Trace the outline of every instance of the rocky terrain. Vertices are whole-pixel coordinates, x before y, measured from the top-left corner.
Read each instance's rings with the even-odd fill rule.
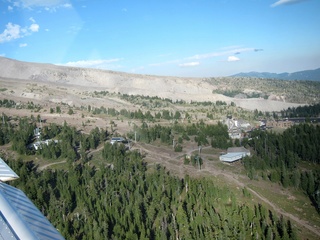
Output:
[[[309,87],[308,82],[297,82],[293,84],[283,81],[242,78],[214,78],[210,79],[198,78],[188,78],[161,76],[156,76],[132,74],[95,69],[69,67],[46,64],[23,62],[6,58],[0,57],[0,76],[1,90],[0,95],[4,98],[32,101],[51,102],[61,102],[72,105],[80,105],[84,101],[88,104],[96,105],[97,101],[88,97],[85,93],[89,93],[95,91],[106,91],[110,92],[134,95],[155,96],[162,98],[168,98],[173,100],[196,101],[224,101],[228,103],[233,102],[244,109],[253,110],[257,109],[261,111],[279,111],[285,108],[318,102],[320,98],[319,94],[320,84]],[[248,92],[263,93],[265,97],[246,98],[247,94],[230,97],[218,91],[221,90],[233,90],[235,89],[244,93]],[[299,97],[299,92],[305,97]]]

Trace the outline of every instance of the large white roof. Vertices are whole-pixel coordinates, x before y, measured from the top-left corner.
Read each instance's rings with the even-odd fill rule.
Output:
[[[227,162],[233,162],[241,159],[245,156],[247,155],[244,153],[235,152],[233,153],[228,153],[224,155],[222,155],[219,157],[220,161]]]

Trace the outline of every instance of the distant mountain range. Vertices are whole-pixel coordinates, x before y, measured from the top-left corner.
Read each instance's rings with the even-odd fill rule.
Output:
[[[305,80],[316,81],[320,81],[320,68],[313,70],[307,70],[290,73],[285,72],[280,74],[267,72],[257,72],[239,73],[231,76],[234,77],[249,77],[264,78],[273,79],[292,80]]]

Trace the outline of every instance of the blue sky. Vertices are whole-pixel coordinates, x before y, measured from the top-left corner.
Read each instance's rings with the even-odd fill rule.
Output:
[[[320,67],[320,0],[134,0],[0,0],[0,56],[26,61],[105,69],[124,72],[157,75],[204,77],[226,76],[241,72],[257,71],[282,72],[292,72]]]

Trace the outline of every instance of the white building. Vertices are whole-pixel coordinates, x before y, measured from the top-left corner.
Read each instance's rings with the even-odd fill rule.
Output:
[[[220,161],[225,162],[231,163],[242,159],[243,157],[250,156],[250,151],[243,147],[236,147],[232,148],[228,148],[227,153],[228,154],[221,155],[219,158]]]
[[[121,143],[125,142],[125,139],[121,137],[113,137],[110,142],[113,146],[114,143]]]
[[[42,149],[42,145],[47,145],[47,146],[52,142],[56,143],[55,144],[59,142],[58,140],[46,139],[48,140],[42,141],[38,141],[32,144],[32,145],[35,150]]]

